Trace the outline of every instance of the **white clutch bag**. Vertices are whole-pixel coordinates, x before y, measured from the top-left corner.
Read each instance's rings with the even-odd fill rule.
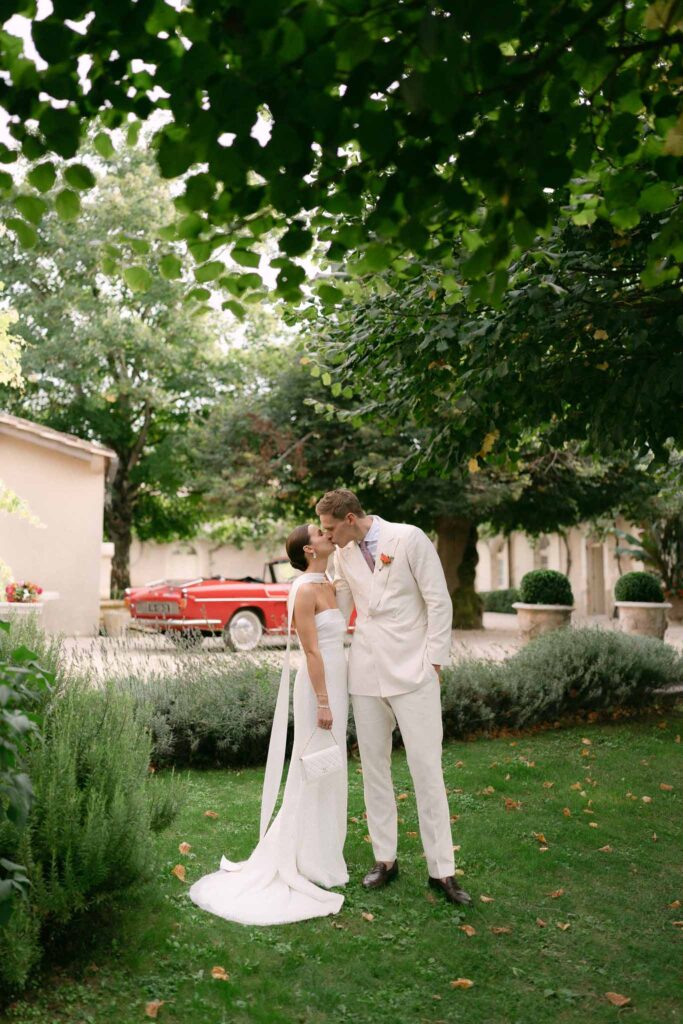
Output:
[[[304,780],[308,782],[313,782],[330,776],[343,769],[343,756],[339,746],[336,742],[329,746],[310,753],[303,753],[300,758]]]

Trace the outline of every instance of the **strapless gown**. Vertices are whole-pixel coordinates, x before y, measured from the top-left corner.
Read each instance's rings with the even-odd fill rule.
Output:
[[[304,780],[299,759],[305,748],[307,753],[331,744],[331,733],[316,728],[317,716],[316,702],[305,662],[297,673],[293,689],[294,734],[293,748],[281,808],[247,861],[235,862],[222,858],[219,870],[200,878],[189,890],[190,899],[199,907],[225,919],[247,925],[277,925],[335,914],[341,909],[344,896],[326,890],[349,881],[343,853],[347,824],[346,730],[348,713],[347,664],[344,648],[345,620],[339,609],[327,609],[315,615],[319,646],[324,661],[326,684],[333,717],[333,733],[342,750],[345,769],[315,783]]]

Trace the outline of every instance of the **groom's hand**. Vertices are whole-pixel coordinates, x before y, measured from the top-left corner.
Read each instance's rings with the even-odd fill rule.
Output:
[[[441,670],[441,665],[433,664],[433,667],[438,677],[440,682],[442,681]]]

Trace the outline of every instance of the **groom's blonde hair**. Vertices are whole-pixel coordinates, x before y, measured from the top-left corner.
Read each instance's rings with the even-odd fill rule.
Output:
[[[345,518],[347,514],[352,513],[360,518],[365,518],[365,513],[358,498],[352,491],[344,489],[336,489],[325,493],[315,506],[315,510],[318,515],[328,514],[341,521]]]

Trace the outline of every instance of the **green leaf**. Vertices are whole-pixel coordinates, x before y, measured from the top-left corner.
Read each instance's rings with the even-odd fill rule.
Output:
[[[149,242],[140,238],[130,238],[128,240],[131,247],[136,254],[143,255],[148,254],[151,248]]]
[[[109,159],[115,155],[115,151],[111,137],[108,132],[97,132],[93,140],[93,145],[97,153],[104,159]]]
[[[176,256],[172,254],[167,254],[160,259],[159,264],[159,270],[163,277],[170,280],[177,279],[182,276],[182,264],[180,259]]]
[[[335,304],[341,302],[343,298],[343,292],[339,289],[331,285],[323,283],[325,284],[319,284],[316,289],[317,294],[322,301],[327,304]]]
[[[245,311],[242,305],[235,300],[228,300],[223,303],[221,308],[224,310],[228,310],[234,314],[238,319],[243,320],[245,315]]]
[[[137,292],[143,292],[148,290],[151,286],[153,282],[152,274],[145,268],[138,265],[127,267],[123,269],[123,278],[132,291]]]
[[[129,123],[126,135],[126,142],[129,147],[134,148],[137,144],[141,128],[141,124],[140,121],[134,121]]]
[[[72,164],[65,169],[64,176],[66,182],[76,190],[89,190],[95,186],[96,180],[91,170],[85,164]]]
[[[195,269],[195,279],[200,283],[206,283],[217,279],[223,273],[225,268],[222,262],[218,261],[212,261],[201,266]]]
[[[47,192],[53,187],[56,179],[56,170],[54,165],[50,162],[44,162],[32,168],[27,177],[27,181],[40,192]]]
[[[14,203],[20,214],[27,220],[36,225],[40,223],[48,207],[46,202],[38,197],[24,195],[15,197]]]
[[[57,64],[69,58],[74,39],[79,37],[59,19],[54,17],[49,17],[42,20],[33,20],[31,27],[31,35],[36,48],[41,57],[50,65]]]
[[[251,250],[244,248],[233,248],[231,255],[234,262],[242,266],[253,268],[259,267],[260,261],[260,256]]]
[[[68,189],[64,189],[58,193],[55,199],[55,208],[59,216],[62,220],[69,221],[74,220],[79,216],[81,208],[80,199],[76,193]]]
[[[5,191],[9,191],[13,188],[14,182],[12,177],[9,173],[5,172],[0,172],[0,190]]]
[[[31,248],[37,243],[37,235],[33,227],[19,218],[12,217],[5,220],[5,224],[7,228],[15,233],[21,245],[26,248]]]
[[[323,372],[321,376],[321,381],[323,385],[327,387],[331,385],[332,380],[331,376],[329,372]]]
[[[202,287],[197,287],[192,289],[187,293],[186,300],[190,301],[191,300],[199,302],[206,302],[211,296],[210,290]]]
[[[660,182],[645,189],[641,194],[638,201],[638,208],[647,213],[656,214],[662,212],[672,206],[676,199],[676,193],[670,185]]]

